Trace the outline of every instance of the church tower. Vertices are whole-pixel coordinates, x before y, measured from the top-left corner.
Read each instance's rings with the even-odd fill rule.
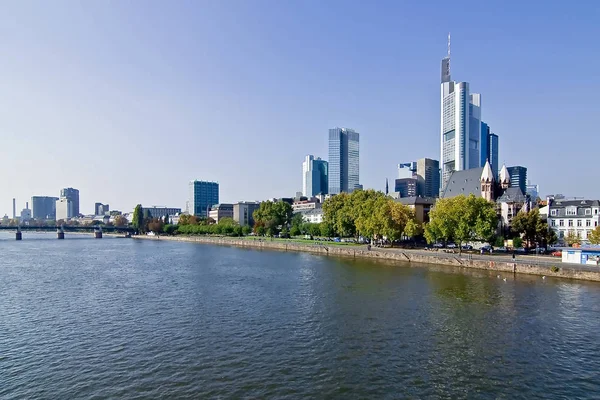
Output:
[[[499,174],[500,187],[504,190],[505,190],[509,187],[510,183],[510,176],[507,169],[505,165],[504,164]]]
[[[484,166],[480,180],[481,186],[481,196],[488,201],[494,201],[494,179],[493,172],[490,165],[488,160]]]

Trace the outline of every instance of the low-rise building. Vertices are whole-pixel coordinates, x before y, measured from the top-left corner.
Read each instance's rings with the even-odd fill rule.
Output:
[[[315,199],[296,201],[292,204],[292,208],[294,212],[298,211],[305,210],[320,208],[322,207],[322,205],[318,199],[314,198]]]
[[[566,236],[570,233],[575,234],[583,242],[587,242],[587,238],[591,231],[597,227],[600,220],[600,200],[576,200],[550,199],[548,206],[549,211],[548,218],[548,226],[556,232],[559,241],[563,241]]]
[[[298,211],[302,216],[304,221],[310,223],[319,223],[323,222],[323,212],[322,208],[318,208],[314,209],[309,209]]]
[[[407,206],[412,209],[415,215],[416,220],[421,223],[425,223],[429,222],[429,214],[432,208],[435,203],[436,199],[432,197],[423,197],[411,196],[413,197],[396,198],[396,201]]]
[[[181,213],[181,208],[176,208],[160,206],[153,206],[151,207],[143,207],[144,211],[148,210],[149,215],[153,218],[161,218],[161,219],[168,215],[168,216],[172,216]]]
[[[253,227],[254,223],[253,213],[260,207],[260,202],[239,202],[233,205],[233,218],[235,222],[242,226],[248,225]]]
[[[210,209],[209,214],[209,218],[213,218],[217,224],[221,219],[226,218],[232,218],[233,220],[234,214],[234,209],[233,204],[228,204],[223,203],[214,205]]]

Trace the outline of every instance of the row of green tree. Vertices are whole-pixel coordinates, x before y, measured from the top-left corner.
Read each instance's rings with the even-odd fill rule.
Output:
[[[467,196],[462,195],[451,198],[439,199],[429,214],[430,222],[425,225],[425,237],[429,243],[454,241],[459,246],[467,242],[479,241],[493,243],[497,245],[503,245],[504,237],[497,237],[498,218],[495,204],[482,198],[477,198],[473,195]],[[523,245],[530,247],[538,246],[546,247],[557,241],[556,235],[541,218],[537,208],[527,212],[521,211],[512,219],[509,236],[514,238],[514,244],[517,248]]]
[[[323,205],[324,221],[337,236],[346,237],[364,237],[368,239],[378,239],[385,238],[392,241],[407,237],[414,237],[420,235],[422,231],[422,227],[417,221],[411,208],[396,201],[380,192],[372,190],[358,190],[350,194],[342,193],[325,201]]]

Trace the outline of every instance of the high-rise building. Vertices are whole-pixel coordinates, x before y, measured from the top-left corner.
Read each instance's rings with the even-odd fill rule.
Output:
[[[79,190],[72,188],[63,188],[60,192],[60,198],[65,198],[71,201],[72,205],[72,217],[79,216],[80,212],[79,195]],[[58,202],[57,205],[58,207]]]
[[[438,197],[440,188],[440,178],[439,161],[426,158],[421,158],[416,163],[416,172],[415,176],[417,180],[417,195],[424,197]]]
[[[211,206],[219,203],[219,184],[215,182],[193,180],[189,184],[189,201],[188,199],[189,214],[202,217],[208,217],[208,213]]]
[[[342,192],[351,192],[361,187],[359,181],[359,133],[351,129],[343,128],[334,128],[329,130],[329,174],[328,178],[329,182],[329,194],[338,194]]]
[[[532,184],[529,180],[526,186],[526,194],[530,195],[531,200],[535,202],[539,197],[539,185],[535,184]]]
[[[321,194],[328,194],[328,162],[323,160],[320,158],[316,158],[312,155],[307,155],[303,164],[303,186],[302,195],[308,197],[312,197]]]
[[[488,138],[488,142],[487,146],[488,150],[488,158],[491,165],[492,170],[494,174],[494,178],[498,180],[499,166],[499,139],[497,135],[493,133],[489,133]]]
[[[56,221],[62,220],[65,221],[74,217],[75,216],[73,202],[69,199],[65,197],[60,197],[56,202]]]
[[[468,82],[452,82],[450,72],[450,44],[448,44],[448,55],[442,61],[441,98],[441,154],[442,184],[445,185],[452,172],[479,167],[481,159],[481,146],[480,142],[481,136],[481,94],[470,93]]]
[[[110,209],[109,204],[95,203],[94,208],[95,215],[100,216],[109,213]]]
[[[507,167],[507,170],[510,177],[510,187],[519,187],[524,195],[527,191],[527,168],[522,166],[514,166],[512,167]]]
[[[480,167],[486,166],[485,165],[488,160],[494,176],[494,179],[498,179],[498,173],[499,169],[498,162],[498,136],[490,131],[492,130],[487,123],[481,121],[481,134],[480,145],[481,149],[480,156]]]
[[[417,167],[417,163],[415,162],[408,162],[406,163],[402,163],[398,164],[397,169],[398,167],[398,174],[397,179],[412,178],[413,176],[416,172]]]
[[[417,178],[402,178],[395,180],[395,193],[399,193],[400,198],[417,196]]]
[[[32,196],[31,200],[32,210],[32,217],[35,219],[45,219],[54,220],[56,217],[56,202],[58,199],[57,197],[41,196]]]

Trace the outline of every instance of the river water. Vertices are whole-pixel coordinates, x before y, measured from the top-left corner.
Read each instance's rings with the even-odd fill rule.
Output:
[[[600,284],[510,275],[497,276],[486,271],[463,272],[446,267],[421,267],[331,258],[307,254],[264,251],[172,242],[106,238],[99,240],[68,234],[64,241],[55,240],[54,235],[25,233],[23,242],[15,242],[12,235],[0,234],[0,399],[185,398],[322,398],[332,399],[437,398],[600,398]]]

